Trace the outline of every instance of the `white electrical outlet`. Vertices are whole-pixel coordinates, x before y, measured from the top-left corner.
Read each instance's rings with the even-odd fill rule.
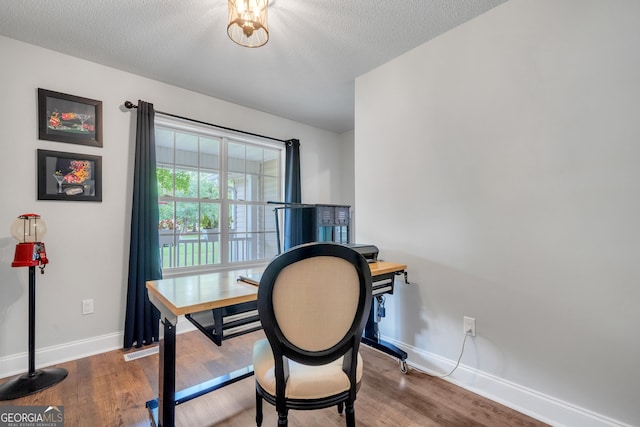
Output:
[[[470,334],[468,335],[475,336],[476,334],[476,323],[475,318],[464,316],[463,319],[463,329],[465,334]]]
[[[82,314],[85,315],[94,313],[94,300],[92,299],[82,300]]]

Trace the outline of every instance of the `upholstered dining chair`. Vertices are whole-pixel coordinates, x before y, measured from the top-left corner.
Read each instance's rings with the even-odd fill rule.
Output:
[[[349,247],[333,243],[310,243],[293,248],[272,260],[262,275],[258,290],[258,310],[266,338],[254,343],[253,360],[256,383],[256,424],[261,427],[263,418],[262,403],[263,399],[275,406],[278,414],[278,426],[287,426],[288,409],[300,410],[319,409],[336,405],[340,414],[344,408],[347,427],[355,426],[354,401],[362,379],[363,362],[359,352],[359,345],[371,304],[371,271],[364,257]]]

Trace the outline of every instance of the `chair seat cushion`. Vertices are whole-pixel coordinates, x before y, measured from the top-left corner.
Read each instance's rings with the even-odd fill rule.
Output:
[[[291,399],[317,399],[337,394],[349,390],[349,379],[342,369],[343,357],[329,364],[318,366],[308,366],[289,360],[289,378],[286,386],[285,397]],[[267,338],[254,343],[253,356],[254,371],[256,379],[262,388],[274,397],[276,393],[276,384],[274,368],[274,357]],[[360,354],[358,353],[356,375],[357,384],[361,381],[363,370],[363,362]]]

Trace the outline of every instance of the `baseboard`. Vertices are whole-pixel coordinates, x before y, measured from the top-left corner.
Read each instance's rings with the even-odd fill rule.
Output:
[[[123,331],[121,331],[91,338],[43,348],[36,349],[35,358],[36,369],[42,368],[122,348],[124,335]],[[0,358],[0,378],[4,378],[24,373],[28,371],[28,353],[25,352],[7,356]],[[176,332],[178,334],[195,330],[197,329],[181,315],[178,320]]]
[[[447,381],[546,423],[556,427],[569,426],[594,427],[632,427],[632,426],[570,403],[475,369],[461,364],[450,377],[443,378]],[[397,341],[388,337],[382,337],[387,341],[405,350],[408,354],[407,362],[409,366],[431,375],[444,375],[452,370],[456,362]]]
[[[35,356],[35,361],[36,369],[58,364],[105,352],[117,349],[122,348],[123,338],[123,332],[117,332],[82,340],[75,341],[58,345],[36,349]],[[0,378],[3,378],[27,372],[29,364],[27,352],[7,356],[0,359]]]

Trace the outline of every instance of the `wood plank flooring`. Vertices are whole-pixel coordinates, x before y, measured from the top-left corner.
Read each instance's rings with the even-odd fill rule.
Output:
[[[355,406],[356,420],[359,427],[395,426],[410,427],[448,426],[454,427],[469,426],[523,426],[534,427],[547,425],[536,420],[437,378],[412,370],[405,374],[401,374],[397,361],[375,350],[362,345],[362,353],[365,364],[365,375]],[[157,396],[158,372],[158,354],[126,362],[123,357],[125,351],[117,350],[58,365],[70,371],[68,377],[57,385],[30,396],[10,401],[0,402],[0,405],[64,405],[65,427],[105,426],[141,427],[151,425],[145,402]],[[197,384],[205,380],[251,364],[252,343],[265,335],[260,331],[224,342],[218,348],[199,332],[195,331],[178,335],[176,386],[178,390]],[[255,427],[255,385],[252,377],[178,406],[176,410],[176,422],[177,426]],[[345,421],[334,408],[312,411],[289,411],[289,426],[320,427],[346,426]],[[277,426],[276,409],[265,402],[263,427]]]

